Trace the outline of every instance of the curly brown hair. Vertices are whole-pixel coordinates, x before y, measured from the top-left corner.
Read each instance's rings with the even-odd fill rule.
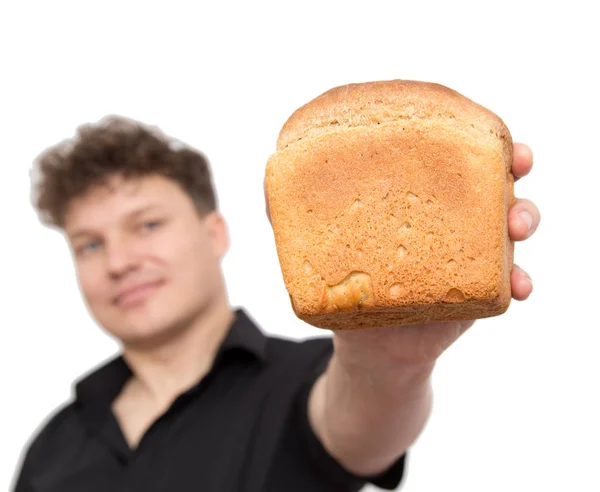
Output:
[[[193,201],[198,212],[201,216],[217,209],[217,201],[208,160],[201,152],[165,134],[159,129],[119,115],[109,115],[94,123],[86,123],[78,127],[75,136],[45,150],[35,159],[31,174],[32,178],[32,202],[42,224],[64,230],[67,207],[72,199],[83,195],[93,187],[100,185],[108,185],[108,179],[116,175],[126,179],[160,174],[177,182]]]

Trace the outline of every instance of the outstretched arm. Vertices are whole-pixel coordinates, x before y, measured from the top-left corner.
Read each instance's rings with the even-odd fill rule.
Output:
[[[385,470],[404,454],[422,432],[430,414],[432,405],[431,375],[437,358],[476,321],[468,320],[396,327],[374,328],[334,332],[334,354],[326,371],[314,384],[309,401],[309,419],[314,430],[328,452],[350,471],[359,475],[375,475]],[[508,213],[509,234],[514,241],[526,240],[534,232],[540,221],[539,211],[530,200],[519,199]],[[529,173],[533,164],[532,153],[526,145],[515,144],[512,171],[516,180]],[[512,297],[517,300],[524,300],[531,294],[532,286],[530,277],[516,264],[511,274]]]

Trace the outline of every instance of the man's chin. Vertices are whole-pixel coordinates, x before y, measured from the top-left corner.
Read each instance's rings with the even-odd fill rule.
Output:
[[[151,326],[147,324],[141,327],[132,327],[128,330],[116,330],[111,332],[111,335],[117,339],[122,345],[126,349],[138,351],[144,351],[153,350],[159,347],[167,345],[171,341],[175,340],[180,335],[181,331],[178,327],[173,325]]]
[[[194,316],[175,316],[173,312],[155,308],[153,312],[148,311],[144,312],[140,311],[123,316],[113,316],[104,323],[100,323],[110,335],[119,341],[123,347],[133,350],[153,350],[157,348],[177,341],[193,324]],[[179,308],[178,312],[185,311]]]

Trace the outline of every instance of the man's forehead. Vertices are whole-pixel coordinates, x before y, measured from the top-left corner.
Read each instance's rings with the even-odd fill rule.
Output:
[[[169,193],[169,182],[164,178],[151,176],[153,177],[132,178],[112,177],[103,183],[93,186],[83,194],[71,200],[69,211],[76,215],[80,209],[102,209],[111,207],[119,209],[126,213],[131,209],[139,208],[152,204],[168,203],[169,199],[164,196]]]
[[[159,175],[125,177],[121,175],[114,175],[109,177],[103,182],[91,188],[85,196],[95,195],[102,196],[120,194],[130,196],[139,194],[150,193],[158,187],[163,188],[168,187],[170,183],[168,179]]]

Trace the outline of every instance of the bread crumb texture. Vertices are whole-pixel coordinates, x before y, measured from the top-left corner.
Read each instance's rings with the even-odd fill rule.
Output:
[[[282,128],[275,152],[268,158],[265,183],[281,271],[296,315],[313,326],[331,329],[350,329],[496,316],[506,311],[511,299],[510,283],[514,246],[508,235],[507,211],[514,203],[511,135],[501,119],[489,110],[454,91],[438,84],[398,80],[345,85],[328,91],[294,112]]]

